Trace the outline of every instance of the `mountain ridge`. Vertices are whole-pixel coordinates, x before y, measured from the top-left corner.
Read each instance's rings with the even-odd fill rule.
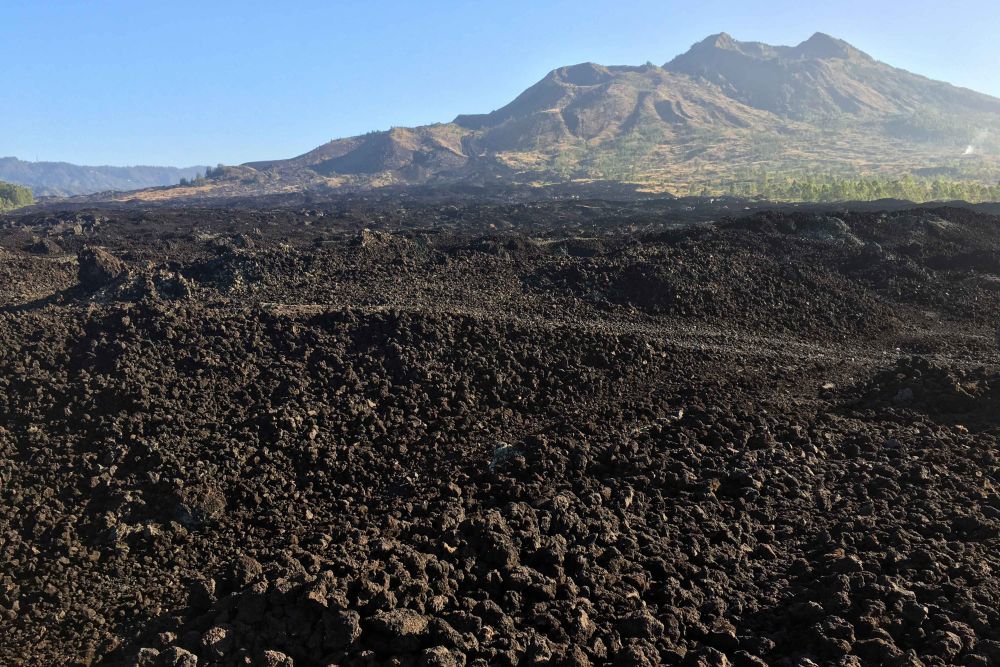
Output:
[[[596,179],[640,184],[650,190],[678,194],[730,192],[769,173],[788,179],[816,173],[883,177],[929,173],[993,183],[1000,172],[1000,99],[917,75],[879,61],[845,41],[819,31],[794,47],[740,41],[723,32],[710,36],[664,64],[606,66],[591,62],[555,68],[504,106],[484,114],[459,114],[450,122],[390,130],[337,139],[293,158],[252,162],[225,170],[200,189],[174,189],[178,196],[197,196],[377,188],[385,185],[514,182],[524,184]]]
[[[61,196],[86,194],[108,191],[126,191],[152,187],[174,185],[183,178],[190,179],[207,170],[203,165],[182,168],[141,165],[120,167],[104,165],[100,166],[87,166],[55,161],[26,161],[13,157],[0,157],[0,180],[28,187],[38,196]]]

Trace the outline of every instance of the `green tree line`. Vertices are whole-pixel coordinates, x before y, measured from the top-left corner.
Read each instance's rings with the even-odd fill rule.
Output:
[[[198,185],[202,184],[204,180],[224,176],[228,168],[220,162],[215,168],[207,167],[204,174],[198,171],[192,179],[182,177],[179,181],[179,185],[183,186]]]
[[[830,174],[814,174],[794,176],[775,175],[767,172],[760,172],[747,178],[733,180],[722,185],[722,191],[731,195],[745,197],[759,197],[776,201],[827,202],[848,201],[870,201],[889,198],[921,202],[951,200],[961,200],[973,203],[1000,201],[1000,184],[937,178],[920,178],[909,174],[896,177],[866,176],[846,176]]]
[[[4,212],[33,204],[35,201],[31,190],[25,187],[4,182],[0,182],[0,212]]]

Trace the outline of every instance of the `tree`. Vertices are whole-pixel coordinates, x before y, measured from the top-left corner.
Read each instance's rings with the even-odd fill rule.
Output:
[[[760,197],[774,201],[832,202],[839,201],[870,201],[887,198],[905,199],[916,202],[925,202],[933,200],[962,200],[972,203],[1000,201],[1000,184],[992,185],[971,180],[949,180],[940,176],[934,179],[920,178],[907,174],[891,179],[881,176],[848,176],[833,174],[777,175],[761,170],[753,170],[740,179],[720,184],[715,192],[728,192],[749,198]]]
[[[219,162],[215,168],[210,167],[206,167],[205,178],[214,178],[223,176],[225,173],[225,165]]]
[[[31,190],[25,187],[4,182],[0,182],[0,212],[8,211],[30,205],[35,202],[33,194]]]

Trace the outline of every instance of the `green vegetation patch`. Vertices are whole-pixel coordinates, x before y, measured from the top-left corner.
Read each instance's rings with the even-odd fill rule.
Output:
[[[745,197],[760,197],[774,201],[828,202],[849,201],[871,201],[890,198],[920,202],[958,200],[974,203],[1000,201],[1000,184],[993,185],[980,182],[939,178],[923,178],[908,174],[896,177],[865,176],[847,177],[832,174],[795,176],[777,176],[763,171],[752,178],[730,182],[721,190],[727,194]]]
[[[0,182],[0,212],[4,212],[30,205],[35,203],[34,197],[31,190],[25,187],[4,182]]]

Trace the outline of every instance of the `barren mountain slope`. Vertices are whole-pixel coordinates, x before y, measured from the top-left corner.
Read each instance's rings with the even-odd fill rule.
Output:
[[[638,183],[652,190],[680,194],[725,192],[764,175],[792,178],[808,174],[898,177],[905,173],[995,184],[1000,160],[1000,100],[929,79],[883,64],[845,42],[819,33],[794,48],[739,41],[722,33],[706,39],[662,67],[654,65],[609,67],[588,63],[556,69],[504,107],[487,114],[460,115],[451,123],[391,130],[335,140],[293,159],[252,162],[239,169],[226,171],[202,186],[197,196],[227,196],[309,190],[365,188],[391,184],[537,182],[598,179]],[[139,194],[139,199],[193,196],[187,190]]]

